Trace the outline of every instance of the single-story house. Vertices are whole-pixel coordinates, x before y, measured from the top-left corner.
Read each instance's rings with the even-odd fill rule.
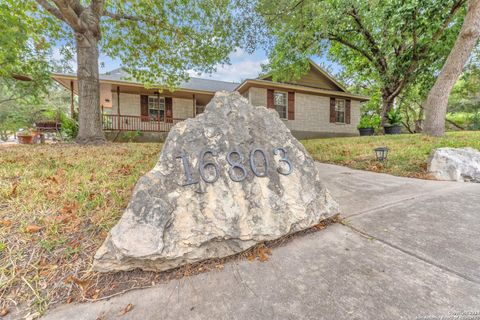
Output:
[[[238,83],[197,78],[193,77],[183,83],[173,92],[159,88],[146,88],[140,83],[130,80],[124,69],[116,69],[100,75],[100,98],[103,117],[103,126],[106,131],[168,132],[175,123],[202,113],[205,107],[217,91],[239,91],[253,106],[263,106],[275,109],[288,127],[297,138],[306,138],[330,136],[350,136],[358,134],[356,127],[360,118],[360,103],[368,100],[367,97],[349,93],[346,88],[311,60],[309,72],[297,81],[285,83],[273,81],[271,76],[267,75],[254,79],[248,79]],[[73,111],[73,95],[77,93],[77,79],[75,74],[65,74],[55,73],[52,78],[71,91]]]

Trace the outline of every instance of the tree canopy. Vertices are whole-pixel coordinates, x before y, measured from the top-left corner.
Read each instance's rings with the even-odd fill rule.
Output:
[[[297,77],[306,70],[308,57],[327,53],[333,60],[345,67],[345,72],[355,76],[358,81],[375,81],[381,92],[383,103],[383,115],[390,110],[396,97],[411,83],[427,77],[431,79],[442,66],[450,50],[461,27],[465,11],[466,0],[432,0],[428,1],[414,0],[327,0],[323,1],[305,0],[259,0],[258,9],[274,39],[273,44],[269,51],[270,66],[275,72],[277,79]]]
[[[235,48],[240,45],[245,24],[234,18],[234,0],[203,0],[193,1],[179,0],[159,1],[137,0],[133,1],[117,0],[104,1],[100,0],[83,1],[77,0],[67,1],[45,0],[36,0],[39,5],[27,14],[34,16],[39,12],[54,17],[57,28],[54,37],[75,50],[74,35],[85,32],[89,29],[93,30],[99,41],[98,46],[101,53],[112,58],[119,59],[122,65],[139,81],[149,85],[163,85],[173,88],[181,81],[189,77],[187,71],[202,72],[212,72],[217,64],[229,62],[228,55]],[[32,4],[34,0],[27,0]]]
[[[0,3],[0,27],[2,31],[0,35],[0,85],[1,89],[0,108],[6,103],[20,99],[26,96],[37,96],[40,94],[45,93],[49,84],[49,68],[48,57],[50,48],[42,33],[46,32],[47,25],[44,21],[40,22],[33,17],[27,14],[25,4],[17,1],[5,0]]]

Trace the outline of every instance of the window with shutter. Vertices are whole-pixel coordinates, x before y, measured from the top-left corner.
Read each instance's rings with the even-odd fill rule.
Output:
[[[149,96],[148,99],[148,115],[150,120],[153,121],[164,121],[165,109],[165,99],[164,97],[154,96]]]
[[[279,115],[281,119],[287,119],[288,108],[287,105],[287,93],[285,92],[281,92],[275,91],[274,94],[274,106]]]
[[[345,123],[345,100],[343,99],[337,99],[336,102],[335,111],[336,123]]]

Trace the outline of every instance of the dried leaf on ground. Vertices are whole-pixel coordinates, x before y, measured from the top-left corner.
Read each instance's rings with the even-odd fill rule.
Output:
[[[11,226],[12,222],[11,220],[0,220],[0,225],[6,227],[7,227]]]
[[[60,213],[64,215],[67,214],[73,214],[77,212],[79,208],[79,207],[78,203],[74,203],[64,206],[60,211]]]
[[[8,307],[3,307],[5,308],[0,309],[0,317],[2,317],[6,316],[9,312],[9,311]]]
[[[79,279],[72,275],[71,275],[66,278],[65,283],[74,283],[78,285],[82,290],[83,291],[85,292],[88,287],[89,283],[89,281],[87,280],[83,280]]]
[[[121,316],[129,312],[133,309],[134,305],[130,303],[119,313],[119,316]]]
[[[58,178],[55,176],[51,176],[46,178],[48,179],[46,180],[49,180],[57,184],[59,183],[59,178]]]
[[[125,175],[127,176],[131,174],[132,170],[133,169],[131,165],[122,165],[120,169],[118,171],[120,174]]]
[[[38,232],[44,228],[36,225],[30,225],[28,226],[27,226],[25,230],[28,233],[32,233],[30,234]]]
[[[18,185],[16,182],[13,186],[13,187],[10,193],[10,197],[13,198],[17,196],[17,189]]]
[[[271,249],[270,249],[266,247],[260,247],[258,251],[258,259],[261,263],[262,262],[268,261],[269,257],[270,254],[271,256]]]
[[[268,261],[269,257],[270,254],[271,256],[271,249],[265,246],[266,245],[262,245],[260,246],[255,248],[250,252],[246,255],[247,260],[251,262],[257,259],[261,262],[263,262]]]

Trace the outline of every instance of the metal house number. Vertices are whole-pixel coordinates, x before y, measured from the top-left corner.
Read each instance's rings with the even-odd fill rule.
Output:
[[[218,152],[208,149],[201,152],[199,156],[199,160],[198,169],[201,179],[207,183],[213,183],[217,181],[219,177],[220,171],[217,163],[213,162],[213,158],[218,156]],[[234,150],[227,153],[226,160],[230,167],[228,171],[229,176],[232,181],[239,182],[245,180],[248,174],[247,167],[243,164],[245,160],[243,154],[236,150]],[[254,175],[258,177],[266,177],[268,173],[269,163],[265,151],[260,148],[256,148],[250,151],[249,158],[249,166]],[[285,164],[277,167],[277,172],[283,175],[288,175],[292,173],[293,169],[293,165],[289,158],[286,150],[282,147],[273,148],[273,155],[280,155],[279,163]],[[175,157],[181,159],[186,180],[183,186],[196,184],[200,181],[192,176],[192,169],[188,157],[183,153]],[[262,171],[255,162],[255,155],[260,155],[263,160],[264,165]],[[214,173],[208,176],[207,170]],[[285,166],[289,168],[286,171]]]

